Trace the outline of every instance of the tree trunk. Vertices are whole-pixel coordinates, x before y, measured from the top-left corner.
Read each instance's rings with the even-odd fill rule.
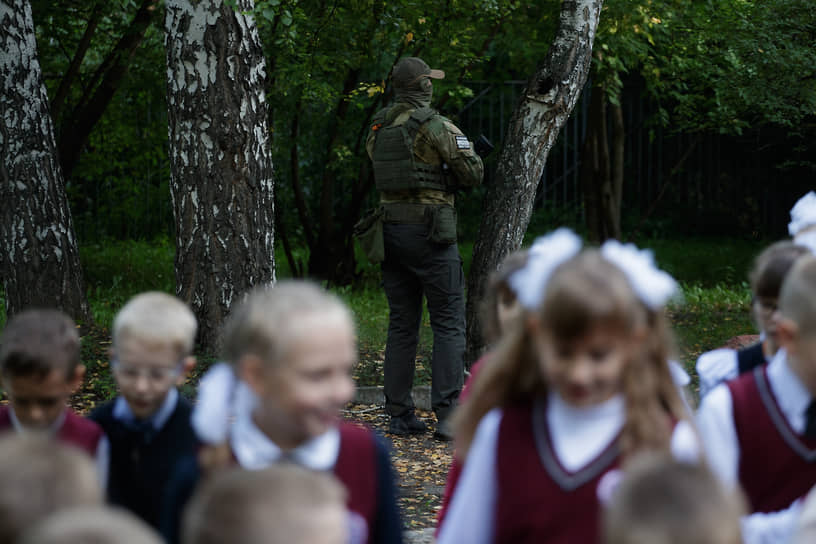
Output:
[[[28,0],[3,0],[0,4],[0,42],[4,43],[0,57],[0,71],[3,75],[4,86],[0,101],[0,150],[3,154],[0,170],[0,240],[3,249],[0,253],[0,264],[5,292],[6,312],[10,316],[29,306],[57,307],[81,322],[90,323],[92,319],[86,299],[75,233],[67,200],[63,176],[58,162],[53,124],[49,111],[47,96],[38,59],[31,7]]]
[[[621,207],[623,182],[624,126],[621,105],[610,104],[607,98],[606,91],[603,87],[594,87],[589,110],[589,119],[586,138],[581,151],[580,177],[582,188],[589,241],[599,244],[609,238],[621,239]],[[611,155],[607,121],[610,110],[612,131],[611,137],[612,147]]]
[[[498,164],[495,183],[487,189],[483,204],[483,212],[468,281],[467,308],[468,336],[466,361],[469,365],[480,355],[484,345],[478,311],[488,277],[509,253],[519,248],[530,219],[535,192],[549,152],[575,104],[585,83],[591,64],[591,54],[603,0],[563,0],[558,31],[542,65],[529,81],[510,122],[505,143]]]
[[[211,354],[216,347],[217,331],[233,303],[252,286],[274,282],[274,218],[273,179],[265,92],[265,63],[255,21],[248,13],[253,9],[252,0],[238,0],[234,8],[220,0],[167,0],[166,41],[168,71],[168,108],[172,195],[176,225],[176,287],[179,297],[191,305],[199,321],[201,347]]]

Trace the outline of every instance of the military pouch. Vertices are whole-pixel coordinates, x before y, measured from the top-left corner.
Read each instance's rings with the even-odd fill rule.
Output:
[[[384,259],[384,249],[383,222],[384,210],[380,207],[372,210],[355,224],[353,233],[370,262],[375,263],[381,263]]]
[[[449,245],[457,242],[457,228],[456,211],[454,207],[445,205],[428,207],[430,215],[429,230],[428,239],[432,242],[444,245]]]

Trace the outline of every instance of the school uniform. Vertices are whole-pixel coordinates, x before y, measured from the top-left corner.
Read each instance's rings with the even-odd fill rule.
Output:
[[[463,543],[545,543],[599,542],[600,501],[608,497],[619,479],[619,437],[626,418],[624,399],[620,394],[600,404],[584,408],[574,408],[553,391],[545,398],[492,410],[480,422],[446,518],[439,531],[439,544]],[[681,420],[675,427],[672,439],[672,451],[684,458],[696,457],[698,447],[690,423]]]
[[[800,507],[800,500],[816,482],[816,439],[805,436],[806,412],[813,399],[805,386],[791,369],[784,350],[779,350],[768,366],[760,366],[734,380],[718,386],[703,399],[697,416],[698,426],[712,469],[726,484],[743,487],[749,502],[750,515],[742,519],[745,542],[758,543],[784,542],[791,536]]]
[[[108,437],[110,444],[107,496],[111,503],[128,509],[158,530],[162,513],[161,507],[167,484],[178,460],[195,454],[198,443],[190,422],[192,408],[190,403],[179,395],[175,388],[169,391],[163,403],[153,416],[145,420],[139,420],[135,417],[125,399],[120,396],[94,410],[90,417],[102,427]]]
[[[700,385],[700,397],[705,396],[720,383],[737,378],[741,374],[751,371],[755,368],[769,362],[764,355],[762,339],[759,343],[737,350],[722,348],[703,353],[697,360],[696,367]]]
[[[343,422],[320,435],[291,450],[284,451],[268,438],[255,424],[252,417],[255,401],[251,391],[241,381],[232,381],[230,398],[218,400],[215,405],[227,399],[233,419],[226,436],[235,465],[248,470],[261,470],[275,463],[291,462],[312,470],[330,472],[343,484],[347,492],[347,508],[350,514],[351,543],[401,544],[403,529],[396,500],[396,494],[388,449],[372,431],[359,425]],[[167,543],[173,544],[179,541],[179,522],[183,511],[202,475],[196,457],[190,457],[177,465],[164,508],[165,512],[161,531]],[[220,421],[212,421],[213,429],[208,429],[204,418],[195,415],[199,437],[221,437]]]
[[[283,451],[266,436],[254,423],[249,410],[244,410],[238,413],[230,433],[229,443],[237,464],[243,468],[251,470],[259,470],[278,462],[293,462],[316,471],[331,471],[345,487],[348,494],[347,507],[356,519],[363,519],[369,537],[364,541],[374,544],[402,543],[402,526],[396,501],[396,495],[388,448],[368,429],[355,424],[344,422],[292,450]]]
[[[71,408],[67,407],[51,426],[50,432],[56,440],[78,448],[94,459],[101,484],[105,486],[108,468],[108,459],[109,443],[101,427],[95,422],[77,415]],[[2,405],[0,409],[0,433],[8,431],[23,432],[24,428],[17,418],[11,405]]]

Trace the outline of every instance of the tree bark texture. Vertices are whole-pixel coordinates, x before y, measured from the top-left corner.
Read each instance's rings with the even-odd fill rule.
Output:
[[[3,91],[0,97],[0,150],[2,157],[0,172],[0,264],[5,292],[6,312],[10,316],[30,306],[59,308],[78,321],[88,323],[92,320],[86,298],[75,233],[67,200],[63,176],[58,162],[53,123],[49,111],[47,95],[38,58],[31,7],[28,0],[2,0],[0,5],[0,78],[3,82]]]
[[[519,248],[530,219],[536,188],[541,177],[548,154],[577,101],[590,69],[592,49],[603,0],[563,0],[561,7],[558,32],[541,66],[529,81],[511,118],[504,146],[499,160],[494,184],[487,188],[483,205],[483,212],[467,285],[467,340],[466,362],[471,364],[482,352],[484,344],[478,312],[488,277],[509,253]]]
[[[234,9],[220,0],[167,0],[166,39],[168,72],[168,108],[171,174],[171,190],[176,226],[176,253],[175,268],[177,294],[192,307],[199,321],[199,337],[202,348],[210,352],[216,348],[217,331],[233,303],[251,287],[275,281],[273,171],[269,141],[265,87],[265,63],[255,21],[248,13],[253,7],[252,0],[238,0]]]

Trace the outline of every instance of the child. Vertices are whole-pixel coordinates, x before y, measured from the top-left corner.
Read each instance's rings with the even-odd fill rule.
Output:
[[[741,485],[747,495],[749,516],[743,519],[744,538],[750,542],[788,542],[800,509],[800,500],[816,482],[816,422],[813,403],[816,390],[816,267],[816,257],[804,256],[798,259],[784,281],[780,293],[776,328],[780,349],[768,365],[760,366],[734,380],[718,386],[703,398],[698,414],[698,425],[713,471],[726,483],[732,486]]]
[[[744,510],[743,500],[737,494],[727,490],[705,466],[675,461],[671,456],[646,454],[637,457],[630,464],[622,481],[613,493],[610,501],[604,510],[604,544],[742,544],[739,519]]]
[[[640,301],[622,271],[595,250],[587,250],[558,266],[549,278],[533,275],[524,292],[544,292],[539,310],[503,338],[491,363],[483,369],[457,419],[461,451],[467,455],[463,474],[453,498],[447,518],[440,530],[440,544],[459,542],[596,542],[599,537],[599,493],[614,477],[616,466],[633,453],[645,449],[670,450],[694,434],[668,367],[665,349],[657,351],[651,335],[661,328],[650,326],[645,305]]]
[[[370,430],[340,421],[340,412],[353,396],[352,368],[358,357],[352,316],[341,301],[312,283],[301,281],[281,281],[271,288],[255,290],[233,311],[224,327],[223,350],[239,379],[229,382],[228,387],[234,387],[235,398],[230,400],[228,395],[214,395],[217,407],[196,406],[205,413],[214,414],[220,411],[222,419],[210,418],[216,433],[199,430],[204,436],[224,436],[228,455],[205,456],[208,460],[221,459],[249,470],[260,470],[280,461],[290,461],[317,471],[332,471],[348,491],[348,509],[364,520],[371,543],[401,542],[402,527],[396,503],[393,478],[388,450]],[[179,502],[184,500],[185,490],[199,475],[194,471],[179,480]],[[234,410],[234,421],[231,427],[226,427],[223,418],[230,414]],[[172,521],[165,531],[168,540],[174,540]],[[220,365],[215,372],[224,373]],[[202,466],[205,472],[213,467]]]
[[[489,342],[496,342],[501,338],[502,332],[512,329],[516,321],[524,318],[524,304],[534,306],[529,310],[535,310],[536,295],[528,296],[523,295],[519,301],[518,290],[526,281],[527,274],[542,275],[579,252],[582,245],[580,238],[568,229],[562,228],[548,235],[538,238],[528,251],[521,251],[510,254],[503,262],[498,270],[490,277],[482,307],[485,335]],[[462,461],[455,451],[448,475],[440,509],[437,518],[437,533],[444,519],[462,470]],[[488,352],[473,364],[470,375],[460,395],[460,404],[466,401],[473,383],[481,368],[491,358],[492,352]]]
[[[782,282],[797,259],[808,252],[806,248],[788,241],[780,241],[769,246],[758,255],[749,277],[752,294],[752,311],[753,317],[760,331],[760,342],[737,351],[725,348],[715,350],[702,354],[698,359],[696,367],[700,383],[700,396],[704,396],[718,384],[736,377],[770,361],[778,349],[778,344],[773,316],[776,309]]]
[[[86,453],[73,446],[43,434],[24,433],[20,434],[6,434],[0,438],[0,511],[0,544],[14,543],[22,532],[37,525],[45,518],[55,512],[69,507],[102,504],[101,486],[92,460]]]
[[[152,526],[158,528],[160,522],[161,504],[172,469],[178,460],[194,454],[197,444],[190,422],[191,404],[180,396],[176,388],[196,363],[191,353],[197,328],[196,320],[189,308],[177,298],[161,292],[148,292],[135,296],[119,311],[114,320],[111,356],[113,374],[120,395],[94,410],[90,417],[102,426],[110,442],[110,456],[107,491],[109,501],[130,510]]]
[[[245,544],[348,544],[350,536],[345,506],[345,493],[342,485],[327,473],[311,471],[287,462],[256,471],[232,469],[216,475],[199,488],[185,512],[182,543],[187,544],[219,544],[229,542],[238,542]]]
[[[54,435],[58,440],[75,446],[104,463],[104,451],[106,447],[102,430],[98,425],[75,414],[67,405],[69,397],[80,386],[86,369],[80,363],[80,343],[76,325],[68,316],[57,310],[38,309],[24,311],[10,319],[0,340],[0,379],[9,401],[8,406],[0,406],[0,431],[10,430],[23,431],[44,431]]]
[[[128,511],[107,506],[87,506],[83,507],[74,507],[62,510],[45,518],[41,523],[24,533],[18,544],[163,544],[160,536],[140,519]]]

